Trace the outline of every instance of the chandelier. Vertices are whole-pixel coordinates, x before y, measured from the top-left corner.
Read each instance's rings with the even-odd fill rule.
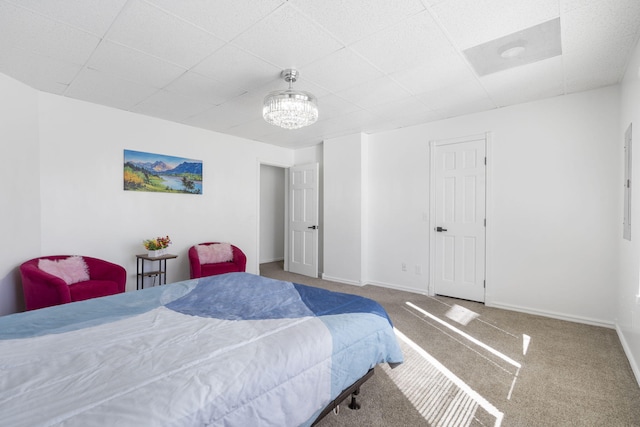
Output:
[[[316,122],[318,118],[317,98],[308,92],[296,91],[292,89],[292,83],[296,81],[299,75],[298,71],[294,69],[286,69],[281,72],[281,77],[290,84],[288,90],[270,92],[264,99],[263,108],[263,118],[269,123],[287,129],[298,129],[312,124]]]

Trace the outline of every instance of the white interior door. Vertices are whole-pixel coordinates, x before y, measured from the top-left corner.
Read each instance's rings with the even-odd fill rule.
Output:
[[[312,277],[318,277],[318,163],[290,167],[289,172],[289,205],[290,209],[289,216],[289,256],[288,269],[292,272]]]
[[[433,167],[432,171],[433,187],[432,201],[435,207],[432,217],[432,239],[434,246],[433,286],[436,294],[483,302],[485,297],[486,215],[486,137],[476,139],[458,140],[454,142],[437,142],[432,145]]]

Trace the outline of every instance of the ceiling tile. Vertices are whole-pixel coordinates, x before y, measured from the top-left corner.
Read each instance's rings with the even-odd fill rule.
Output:
[[[564,93],[563,62],[561,57],[556,57],[482,77],[481,82],[484,87],[498,106],[503,106],[526,102],[542,98],[557,96]]]
[[[137,82],[159,88],[163,87],[184,73],[186,69],[122,45],[104,40],[98,47],[87,64],[88,67],[122,78],[128,80]]]
[[[313,146],[321,142],[323,139],[319,131],[314,131],[312,130],[315,125],[306,128],[290,131],[281,131],[261,137],[260,140],[263,142],[287,148],[295,149]]]
[[[320,120],[313,125],[313,131],[317,131],[326,139],[353,133],[362,132],[364,127],[368,124],[380,119],[375,117],[372,113],[362,110],[360,110],[346,115],[339,115]]]
[[[80,71],[82,67],[78,64],[74,64],[58,60],[57,59],[35,54],[21,49],[6,49],[0,57],[0,70],[5,74],[13,77],[31,86],[50,93],[63,94],[67,89],[69,85]],[[46,74],[42,74],[42,70],[47,70]]]
[[[102,38],[113,21],[118,15],[127,1],[128,0],[110,0],[108,1],[98,0],[7,0],[8,2],[69,25],[89,32]]]
[[[589,46],[572,47],[563,57],[565,76],[566,89],[568,93],[601,87],[618,83],[624,75],[628,58],[628,53],[636,42],[636,36],[632,35],[618,40],[615,45],[598,44]],[[584,70],[590,70],[586,74]]]
[[[381,131],[562,94],[619,83],[640,34],[640,0],[349,0],[218,0],[214,1],[136,0],[0,0],[0,71],[38,89],[117,108],[136,111],[190,125],[294,148],[350,133]],[[560,17],[563,55],[478,78],[462,50]],[[292,87],[317,95],[321,118],[315,125],[292,132],[262,123],[262,105],[265,94],[288,87],[279,74],[284,68],[297,68],[302,74]]]
[[[494,102],[487,98],[483,98],[465,101],[466,102],[459,101],[454,98],[450,98],[450,103],[444,105],[439,109],[434,112],[441,119],[454,117],[486,111],[496,108]]]
[[[420,114],[429,114],[432,110],[423,103],[419,101],[418,97],[410,97],[412,98],[407,98],[397,101],[388,103],[380,104],[371,108],[370,111],[379,117],[383,117],[387,120],[394,121],[407,116],[414,116]]]
[[[269,92],[276,91],[280,91],[288,89],[288,84],[281,75],[280,71],[264,84],[250,91],[254,95],[264,98]],[[297,81],[291,85],[294,90],[305,91],[311,93],[317,98],[324,96],[330,93],[327,89],[309,80],[303,72],[299,72]]]
[[[234,40],[234,44],[273,64],[281,69],[290,68],[301,68],[305,65],[341,48],[341,44],[332,37],[324,30],[295,9],[286,4],[274,12],[239,36]]]
[[[447,89],[439,90],[423,94],[416,96],[422,103],[428,107],[422,114],[427,117],[433,117],[439,119],[446,118],[494,109],[496,105],[484,90],[476,83],[469,83]],[[405,117],[413,117],[411,113],[407,112]],[[396,121],[402,120],[404,117],[399,117]]]
[[[636,0],[605,0],[562,14],[562,32],[563,52],[570,52],[583,46],[583,50],[591,46],[604,43],[616,46],[617,40],[636,34],[640,20],[640,1]]]
[[[67,91],[65,95],[83,100],[126,110],[150,96],[158,90],[150,86],[146,86],[138,84],[113,76],[98,71],[84,68],[74,80]]]
[[[409,16],[424,10],[424,5],[418,0],[396,0],[392,1],[384,0],[325,0],[320,2],[313,0],[292,0],[289,2],[302,11],[310,18],[325,28],[344,44],[349,44],[390,26]]]
[[[343,115],[352,113],[361,110],[361,108],[350,102],[334,94],[329,94],[318,98],[319,119],[324,119],[336,116],[337,115]]]
[[[153,0],[146,0],[162,9],[189,22],[227,41],[231,40],[238,35],[266,16],[282,4],[285,0],[261,0],[257,2],[253,0],[231,0],[197,1]]]
[[[457,47],[463,49],[478,45],[558,17],[559,13],[558,0],[451,0],[435,4],[433,10]]]
[[[349,134],[355,132],[367,132],[371,129],[380,127],[381,117],[373,111],[360,110],[345,115],[341,115],[330,118],[323,124],[330,137]]]
[[[350,49],[344,48],[334,52],[329,55],[302,68],[301,73],[304,77],[333,92],[336,92],[365,82],[369,82],[382,76],[383,73]]]
[[[434,61],[423,63],[416,67],[405,69],[392,74],[391,77],[404,87],[411,93],[415,95],[422,93],[456,85],[459,80],[473,80],[477,79],[469,64],[463,58],[459,53],[452,53],[450,55]]]
[[[495,108],[495,104],[491,100],[488,93],[477,80],[472,79],[458,81],[454,84],[435,89],[416,96],[419,100],[431,110],[438,111],[450,111],[458,109],[464,109],[466,115],[468,108],[462,108],[468,105],[481,105],[483,109]]]
[[[207,124],[214,126],[218,129],[228,129],[243,123],[253,121],[262,118],[262,98],[250,93],[245,93],[222,104],[211,109],[195,115],[184,120],[183,122],[194,125]]]
[[[367,82],[338,93],[339,96],[365,109],[367,109],[383,103],[394,102],[402,99],[411,97],[411,93],[406,90],[390,78],[385,76],[375,80]]]
[[[214,107],[187,118],[182,121],[182,123],[193,126],[218,132],[223,132],[232,126],[227,119],[232,116],[232,112],[228,110],[225,110],[219,106],[214,106]]]
[[[152,116],[180,122],[187,118],[198,114],[211,108],[214,105],[204,103],[187,97],[163,90],[160,90],[131,108],[131,111]]]
[[[233,86],[210,79],[193,72],[187,72],[164,88],[168,91],[177,94],[181,94],[202,103],[218,105],[243,94],[245,91],[237,86]]]
[[[0,49],[19,48],[37,54],[54,58],[61,61],[83,65],[100,41],[98,37],[44,17],[27,10],[0,1]]]
[[[265,84],[265,82],[272,79],[280,73],[281,69],[235,46],[228,44],[205,59],[193,68],[193,71],[226,84],[228,84],[250,90]]]
[[[258,140],[262,137],[266,135],[272,134],[278,129],[261,118],[255,120],[249,121],[233,127],[228,130],[234,134],[234,135],[254,140]]]
[[[404,69],[413,67],[451,55],[455,51],[438,25],[432,18],[429,13],[424,12],[413,16],[393,26],[364,39],[352,45],[353,50],[385,72],[392,73]]]
[[[434,121],[443,119],[448,117],[441,112],[433,111],[420,111],[418,113],[401,117],[394,119],[393,123],[399,128],[419,125]]]
[[[213,52],[223,46],[224,42],[215,36],[153,6],[140,0],[131,0],[119,18],[114,23],[107,36],[108,39],[141,51],[186,68],[192,67]]]

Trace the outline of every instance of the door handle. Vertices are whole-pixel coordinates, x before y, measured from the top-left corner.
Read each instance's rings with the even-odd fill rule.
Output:
[[[312,225],[314,226],[309,226],[308,229],[312,229],[314,230],[318,228],[316,225]]]
[[[444,228],[443,228],[439,226],[437,228],[436,226],[436,231],[439,232],[444,232],[442,231],[446,232],[448,230]]]

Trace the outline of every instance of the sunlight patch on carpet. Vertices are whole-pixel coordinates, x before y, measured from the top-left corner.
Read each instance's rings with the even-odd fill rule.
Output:
[[[429,424],[434,427],[500,426],[503,418],[504,414],[474,390],[418,345],[398,330],[394,329],[400,341],[400,345],[405,356],[405,363],[391,370],[387,365],[382,365],[383,369]]]
[[[524,334],[522,335],[523,341],[523,355],[526,355],[530,342],[531,339],[529,335]]]
[[[454,304],[445,315],[450,319],[455,321],[465,326],[479,315],[473,311],[459,305]]]
[[[406,302],[407,305],[445,327],[462,337],[492,354],[498,357],[518,369],[521,369],[521,364],[511,358],[461,330],[449,324],[423,309],[410,302]]]

